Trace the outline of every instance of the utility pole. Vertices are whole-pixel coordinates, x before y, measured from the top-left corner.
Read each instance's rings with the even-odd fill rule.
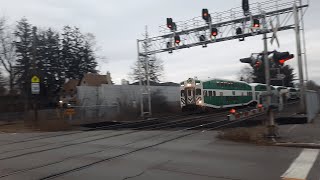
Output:
[[[303,50],[305,70],[305,78],[307,82],[309,80],[308,69],[307,57],[306,46],[305,33],[304,18],[303,10],[301,10],[300,16],[301,26],[303,45]],[[302,0],[299,0],[299,6],[302,6]]]
[[[268,29],[267,25],[265,12],[263,12],[263,17],[262,21],[263,27],[263,34],[264,52],[264,60],[265,72],[267,91],[267,107],[268,125],[268,137],[274,137],[276,136],[275,129],[274,115],[273,111],[271,107],[271,101],[272,95],[270,83],[270,65],[268,57],[268,48],[267,35]]]
[[[300,111],[304,113],[305,113],[306,109],[305,108],[305,87],[304,83],[303,66],[301,48],[300,29],[299,15],[299,11],[295,3],[293,6],[295,25],[296,44],[297,51],[298,65],[299,74],[300,92]]]
[[[141,91],[140,96],[140,108],[141,116],[143,119],[144,115],[144,111],[143,96],[142,78],[141,64],[140,59],[140,52],[139,41],[137,38],[137,51],[138,57],[137,55],[138,65],[139,77],[139,81],[140,93]]]

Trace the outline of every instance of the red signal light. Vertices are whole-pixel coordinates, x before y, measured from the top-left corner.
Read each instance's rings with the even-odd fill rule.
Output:
[[[179,34],[178,36],[177,34],[174,38],[176,44],[179,44],[181,42]]]
[[[217,36],[218,34],[218,32],[217,28],[212,28],[211,33],[212,36]]]
[[[260,27],[260,23],[259,19],[254,19],[253,22],[253,27],[255,28],[259,28]]]
[[[279,61],[280,64],[284,64],[286,60],[284,59],[280,60]]]
[[[261,63],[262,62],[258,61],[255,63],[255,67],[260,67]]]
[[[236,112],[236,110],[235,109],[231,109],[230,112],[231,114],[235,114]]]

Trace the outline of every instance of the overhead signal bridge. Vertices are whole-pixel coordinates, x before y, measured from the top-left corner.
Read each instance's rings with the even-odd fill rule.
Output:
[[[151,46],[147,52],[144,52],[142,48],[138,48],[139,56],[143,56],[172,51],[197,46],[207,47],[208,44],[237,39],[240,41],[244,41],[246,37],[249,37],[274,32],[274,25],[277,24],[277,31],[282,31],[296,28],[295,27],[294,14],[294,4],[296,5],[297,9],[302,15],[306,12],[308,5],[308,0],[271,0],[262,2],[250,4],[250,9],[244,13],[243,7],[234,8],[226,11],[210,14],[207,9],[202,9],[202,15],[189,20],[176,22],[171,18],[167,18],[167,24],[160,27],[160,36],[152,37],[148,39],[138,40],[139,45],[140,44],[147,40]],[[261,28],[264,26],[268,28]],[[170,25],[171,22],[173,26]]]

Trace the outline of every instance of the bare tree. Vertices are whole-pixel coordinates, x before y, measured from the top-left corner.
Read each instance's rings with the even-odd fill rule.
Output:
[[[253,81],[253,77],[254,79],[252,68],[251,68],[247,66],[246,66],[242,68],[239,73],[239,79],[240,81],[244,81],[248,83],[252,83]]]
[[[8,81],[9,79],[9,93],[13,93],[15,88],[17,74],[15,69],[16,61],[16,52],[13,33],[11,32],[11,28],[7,25],[6,20],[4,17],[0,19],[0,61],[2,66],[9,76]]]
[[[146,82],[147,78],[147,75],[149,75],[150,81],[157,82],[159,82],[161,77],[162,77],[164,69],[163,66],[163,61],[159,58],[154,55],[147,55],[149,56],[142,57],[138,60],[137,60],[132,68],[132,73],[129,74],[130,78],[131,79],[135,81],[139,80],[140,78],[140,73],[142,82]],[[151,45],[151,43],[149,39],[149,35],[147,29],[144,35],[144,39],[145,39],[142,44],[142,51],[147,53],[150,49]],[[148,61],[148,68],[146,65]],[[147,70],[148,69],[148,73]]]

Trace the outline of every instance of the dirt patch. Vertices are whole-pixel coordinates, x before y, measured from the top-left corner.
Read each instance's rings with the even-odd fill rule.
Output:
[[[72,128],[72,126],[68,123],[66,121],[56,120],[52,120],[48,121],[40,121],[36,122],[26,121],[19,121],[14,123],[2,124],[0,127],[0,133],[20,133],[35,132],[39,132],[58,131],[62,131],[71,130]]]
[[[252,127],[246,128],[248,127],[243,127],[227,129],[222,130],[218,132],[218,138],[226,140],[229,140],[239,142],[243,142],[256,144],[261,145],[269,145],[273,144],[269,140],[265,138],[265,133],[266,135],[267,131],[266,127],[260,126],[256,127]]]

